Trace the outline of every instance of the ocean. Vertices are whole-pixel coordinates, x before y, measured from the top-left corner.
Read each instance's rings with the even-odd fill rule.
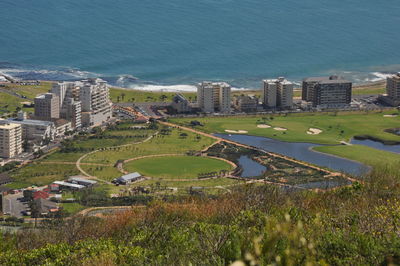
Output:
[[[400,2],[396,0],[377,1],[373,0],[213,0],[17,0],[1,0],[0,32],[0,72],[22,79],[65,80],[89,77],[102,77],[114,85],[140,89],[165,90],[193,90],[196,83],[203,80],[226,81],[236,88],[260,88],[262,79],[284,76],[298,84],[304,77],[337,74],[358,83],[375,81],[385,78],[386,74],[400,71]]]

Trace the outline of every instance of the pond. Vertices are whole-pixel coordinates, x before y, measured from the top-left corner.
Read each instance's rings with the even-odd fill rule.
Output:
[[[248,156],[243,155],[239,158],[238,162],[240,166],[241,166],[243,170],[241,174],[241,177],[246,178],[250,178],[259,176],[263,174],[267,169],[266,167],[248,157]]]
[[[400,154],[400,144],[394,145],[386,145],[380,142],[371,140],[369,139],[358,140],[356,139],[352,139],[350,143],[353,144],[363,145],[366,146],[377,149],[391,152]]]
[[[259,148],[263,150],[280,154],[302,161],[337,171],[339,171],[356,176],[360,176],[368,172],[371,168],[358,162],[318,152],[312,150],[313,147],[322,146],[317,144],[305,143],[285,142],[269,138],[245,135],[241,135],[215,134],[216,136],[251,146]]]

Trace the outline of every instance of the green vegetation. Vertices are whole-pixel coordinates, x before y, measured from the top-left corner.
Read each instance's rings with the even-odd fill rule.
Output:
[[[198,151],[212,144],[215,140],[208,138],[199,136],[193,133],[187,133],[186,137],[179,136],[183,131],[176,129],[171,129],[164,127],[159,129],[160,133],[149,141],[139,144],[116,148],[109,150],[96,152],[86,157],[82,162],[85,163],[90,163],[113,164],[120,160],[125,160],[147,155],[168,154],[184,154],[189,151]]]
[[[358,161],[371,166],[383,165],[387,164],[392,165],[400,165],[400,155],[395,153],[374,149],[366,146],[360,145],[342,145],[338,146],[324,146],[314,147],[313,149],[317,151],[332,154],[340,157]]]
[[[32,112],[34,108],[23,108],[22,102],[32,102],[32,99],[38,95],[36,94],[41,94],[47,92],[51,87],[51,82],[41,82],[41,85],[36,86],[34,85],[26,85],[10,84],[6,84],[5,87],[1,87],[1,89],[7,90],[11,92],[16,93],[22,96],[26,97],[26,99],[21,98],[10,94],[5,92],[0,91],[0,115],[6,113],[10,113],[15,112],[21,109],[27,112]]]
[[[69,215],[73,215],[85,209],[86,207],[78,203],[62,203],[63,212],[69,214]]]
[[[103,217],[80,217],[49,224],[42,224],[37,230],[24,230],[15,235],[9,234],[0,236],[0,265],[193,265],[228,265],[234,262],[242,262],[237,265],[397,265],[400,261],[400,240],[398,236],[400,221],[400,175],[396,168],[381,168],[365,178],[366,184],[355,183],[351,186],[324,192],[303,191],[287,192],[268,185],[249,185],[238,188],[232,187],[230,193],[209,198],[203,196],[189,197],[182,196],[174,200],[154,201],[144,207],[133,207],[132,210]]]
[[[273,138],[285,141],[298,142],[306,142],[324,144],[337,144],[341,141],[348,141],[353,137],[357,135],[368,135],[385,140],[400,141],[400,136],[383,131],[386,129],[399,127],[400,117],[383,117],[384,114],[391,114],[398,111],[389,111],[383,112],[366,113],[362,112],[358,113],[326,113],[304,114],[271,115],[265,116],[227,117],[197,118],[196,120],[203,124],[203,126],[196,126],[197,129],[211,133],[226,133],[225,130],[245,130],[251,135],[267,137]],[[188,126],[193,119],[186,118],[184,119],[171,119],[172,122]],[[307,134],[310,128],[317,128],[322,130],[322,134],[314,135]],[[257,128],[258,124],[267,124],[273,126],[270,128]],[[278,131],[273,129],[273,127],[279,127],[286,128],[288,131]]]
[[[62,180],[70,176],[79,174],[79,172],[76,168],[74,164],[47,164],[38,162],[36,163],[32,163],[28,165],[11,172],[10,174],[12,178],[13,178],[17,181],[8,185],[10,187],[16,188],[20,188],[27,187],[33,185],[40,186],[47,185],[57,180]]]
[[[128,89],[110,88],[110,96],[112,101],[115,102],[163,102],[163,101],[167,102],[171,102],[176,93],[170,92],[145,91],[140,90]],[[195,101],[196,97],[196,93],[195,92],[191,93],[181,93],[189,100]]]
[[[130,172],[138,172],[145,176],[153,177],[157,178],[157,177],[173,179],[196,179],[200,173],[217,172],[224,170],[232,170],[232,166],[225,162],[220,160],[206,157],[186,156],[168,156],[164,157],[153,157],[136,160],[124,165],[124,169]]]

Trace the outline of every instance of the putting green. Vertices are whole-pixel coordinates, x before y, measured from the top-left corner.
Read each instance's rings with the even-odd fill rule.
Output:
[[[125,164],[124,169],[130,172],[138,172],[145,176],[157,178],[178,179],[194,179],[198,178],[198,174],[204,173],[217,172],[224,170],[232,170],[233,167],[228,163],[224,161],[212,158],[205,157],[185,156],[181,156],[150,157],[149,157],[132,161]]]

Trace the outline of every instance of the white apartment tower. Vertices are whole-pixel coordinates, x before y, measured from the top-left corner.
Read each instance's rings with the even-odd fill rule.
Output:
[[[263,102],[265,107],[270,108],[292,108],[293,104],[293,84],[282,77],[276,79],[263,80]]]
[[[98,78],[96,79],[91,79],[80,81],[84,84],[80,89],[79,99],[80,99],[82,106],[81,105],[82,115],[82,125],[86,127],[96,126],[100,125],[105,122],[112,117],[112,103],[109,96],[109,89],[106,81]]]
[[[21,125],[12,123],[8,123],[10,122],[5,120],[0,120],[0,157],[5,158],[12,158],[22,153],[22,130]]]
[[[230,113],[231,109],[231,86],[224,82],[203,82],[198,84],[197,89],[197,96],[199,108],[204,112],[209,113],[217,112],[224,113]]]
[[[79,128],[82,126],[81,119],[81,103],[79,99],[80,93],[80,88],[82,84],[81,82],[60,82],[58,83],[54,83],[51,92],[55,94],[59,97],[60,117],[72,122],[71,123],[74,128]]]

